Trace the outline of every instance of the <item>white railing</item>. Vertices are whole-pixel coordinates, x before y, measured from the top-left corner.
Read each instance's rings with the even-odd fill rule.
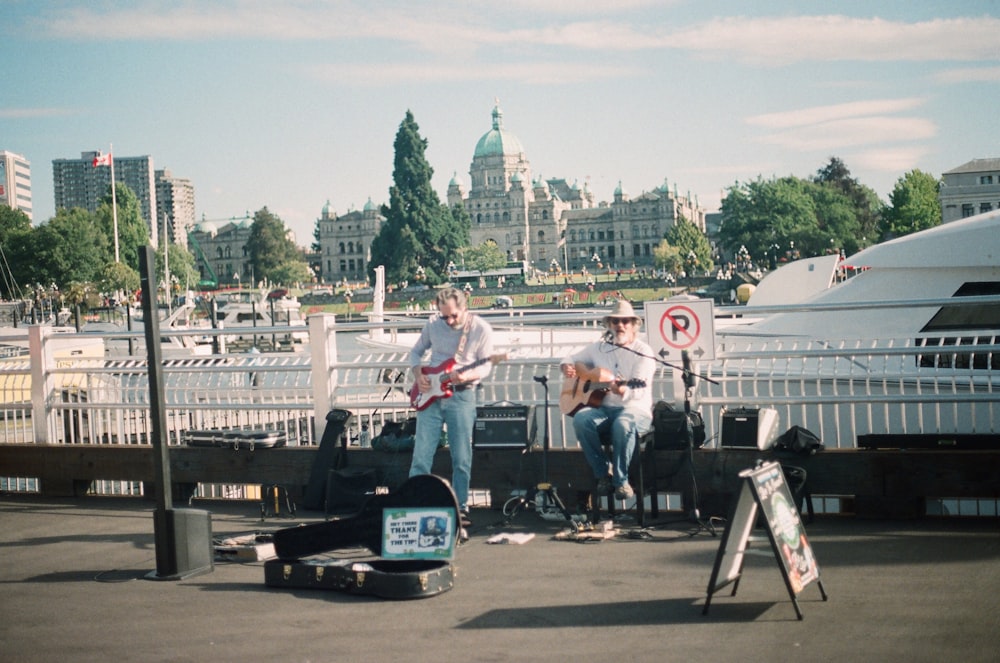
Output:
[[[695,372],[712,380],[698,380],[691,405],[703,413],[710,441],[719,437],[720,411],[733,406],[777,408],[781,431],[796,423],[815,432],[829,448],[854,448],[859,435],[874,433],[996,433],[1000,414],[1000,348],[997,337],[953,338],[929,342],[910,339],[876,339],[831,345],[802,339],[719,343],[716,361],[694,365]],[[333,407],[351,410],[356,416],[347,435],[357,441],[362,423],[375,435],[385,420],[410,417],[406,350],[372,350],[354,343],[357,336],[383,327],[390,338],[403,330],[415,331],[423,320],[402,317],[380,323],[358,322],[337,325],[329,314],[309,319],[310,343],[297,352],[194,355],[162,360],[169,445],[181,444],[183,431],[217,428],[268,427],[286,431],[290,445],[317,445],[327,414]],[[29,327],[23,338],[31,355],[0,360],[0,443],[148,444],[151,430],[145,357],[81,358],[57,357],[57,344],[75,334],[57,334],[43,327]],[[594,325],[602,313],[577,311],[549,316],[507,316],[492,319],[495,328],[526,330],[524,336],[547,347],[497,365],[481,391],[480,404],[514,403],[533,406],[532,431],[540,444],[544,416],[548,416],[552,448],[573,448],[577,445],[557,406],[561,382],[557,362],[584,337],[597,338]],[[680,407],[684,399],[679,370],[661,365],[653,382],[654,400],[666,400]],[[196,337],[221,335],[226,332],[200,329],[189,332]],[[550,407],[545,412],[545,387],[537,378],[546,377]],[[260,327],[254,333],[265,337],[277,328]]]

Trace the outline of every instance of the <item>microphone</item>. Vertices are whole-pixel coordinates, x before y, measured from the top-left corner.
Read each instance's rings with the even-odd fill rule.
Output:
[[[683,383],[687,389],[693,388],[695,384],[695,379],[691,367],[691,363],[689,354],[687,350],[682,350],[681,354],[683,369]]]
[[[603,335],[602,340],[607,343],[613,344],[615,339],[615,332],[609,328]]]
[[[542,375],[540,376],[533,376],[533,380],[538,383],[542,384],[546,384],[547,382],[547,377],[546,375]]]

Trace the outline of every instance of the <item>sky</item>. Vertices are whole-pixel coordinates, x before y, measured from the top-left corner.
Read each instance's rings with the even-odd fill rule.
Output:
[[[475,144],[491,127],[491,111],[499,99],[506,129],[520,140],[534,175],[588,184],[598,201],[610,201],[618,182],[633,197],[664,183],[715,212],[727,188],[761,178],[812,176],[835,156],[885,201],[898,180],[914,168],[936,176],[975,158],[1000,158],[1000,0],[817,2],[810,0],[506,0],[488,3],[476,0],[118,1],[0,0],[0,30],[5,58],[0,89],[0,146],[31,161],[35,224],[55,215],[51,161],[98,149],[124,157],[151,155],[155,166],[194,183],[197,219],[224,220],[268,207],[307,245],[326,201],[337,214],[388,201],[393,165],[393,139],[409,109],[425,138],[434,187],[443,202],[453,175],[467,187]]]

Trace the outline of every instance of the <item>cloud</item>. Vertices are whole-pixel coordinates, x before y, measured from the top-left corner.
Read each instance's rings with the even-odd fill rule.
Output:
[[[758,138],[759,142],[779,146],[798,151],[827,151],[846,147],[879,143],[920,140],[934,137],[937,133],[937,125],[932,121],[922,118],[875,116],[833,120],[807,126],[798,127]]]
[[[913,23],[905,23],[877,18],[855,18],[844,15],[762,18],[733,17],[716,19],[672,33],[669,37],[670,46],[720,58],[733,57],[743,62],[776,66],[805,61],[993,61],[998,60],[997,35],[1000,30],[1000,19],[988,16],[969,18],[939,19]]]
[[[923,104],[925,100],[920,98],[903,98],[860,101],[751,116],[745,120],[750,125],[772,128],[785,128],[812,125],[852,117],[860,117],[886,114],[910,110]]]
[[[973,82],[1000,82],[1000,66],[996,67],[970,68],[963,68],[951,69],[936,73],[932,77],[935,82],[946,84],[953,84]]]
[[[577,63],[544,62],[500,64],[455,63],[412,63],[380,63],[376,64],[334,63],[311,66],[304,69],[307,76],[320,81],[372,86],[381,86],[390,84],[459,82],[493,80],[507,80],[530,84],[562,85],[595,82],[603,80],[625,78],[638,74],[627,67],[612,65],[593,65]]]
[[[860,169],[893,173],[900,173],[912,170],[918,166],[929,152],[926,148],[918,146],[911,147],[893,147],[868,150],[853,154],[849,158],[852,164]]]
[[[414,45],[431,52],[465,53],[471,50],[504,46],[514,51],[532,47],[611,52],[644,50],[687,51],[719,59],[731,58],[748,63],[776,66],[806,61],[998,61],[996,36],[1000,31],[1000,19],[989,16],[950,18],[907,23],[876,18],[838,16],[720,17],[686,27],[677,27],[676,16],[650,0],[628,0],[624,9],[615,5],[613,12],[606,3],[560,1],[554,4],[535,1],[487,16],[463,2],[388,3],[340,2],[336,3],[239,1],[226,4],[167,6],[154,2],[124,9],[64,8],[33,20],[30,31],[54,38],[83,41],[132,40],[172,40],[195,41],[217,39],[309,40],[362,44],[372,40]]]

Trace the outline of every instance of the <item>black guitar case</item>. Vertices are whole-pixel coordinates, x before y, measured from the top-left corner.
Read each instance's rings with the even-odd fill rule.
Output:
[[[340,443],[341,437],[353,418],[353,413],[348,410],[333,408],[326,416],[326,426],[314,459],[309,482],[305,487],[302,505],[305,509],[320,511],[325,510],[326,484],[330,469],[339,469],[343,459]]]
[[[390,599],[404,599],[425,598],[445,592],[452,588],[454,581],[454,568],[449,562],[441,560],[338,560],[309,559],[305,560],[269,560],[264,563],[265,583],[268,587],[303,589],[319,589],[339,591],[359,595],[367,595]]]
[[[457,536],[459,525],[459,504],[449,481],[433,475],[419,475],[407,479],[396,491],[371,496],[356,514],[338,519],[275,530],[273,540],[276,555],[281,560],[296,560],[347,547],[364,546],[378,556],[382,556],[383,534],[383,510],[389,508],[452,508],[455,515],[453,536]]]

